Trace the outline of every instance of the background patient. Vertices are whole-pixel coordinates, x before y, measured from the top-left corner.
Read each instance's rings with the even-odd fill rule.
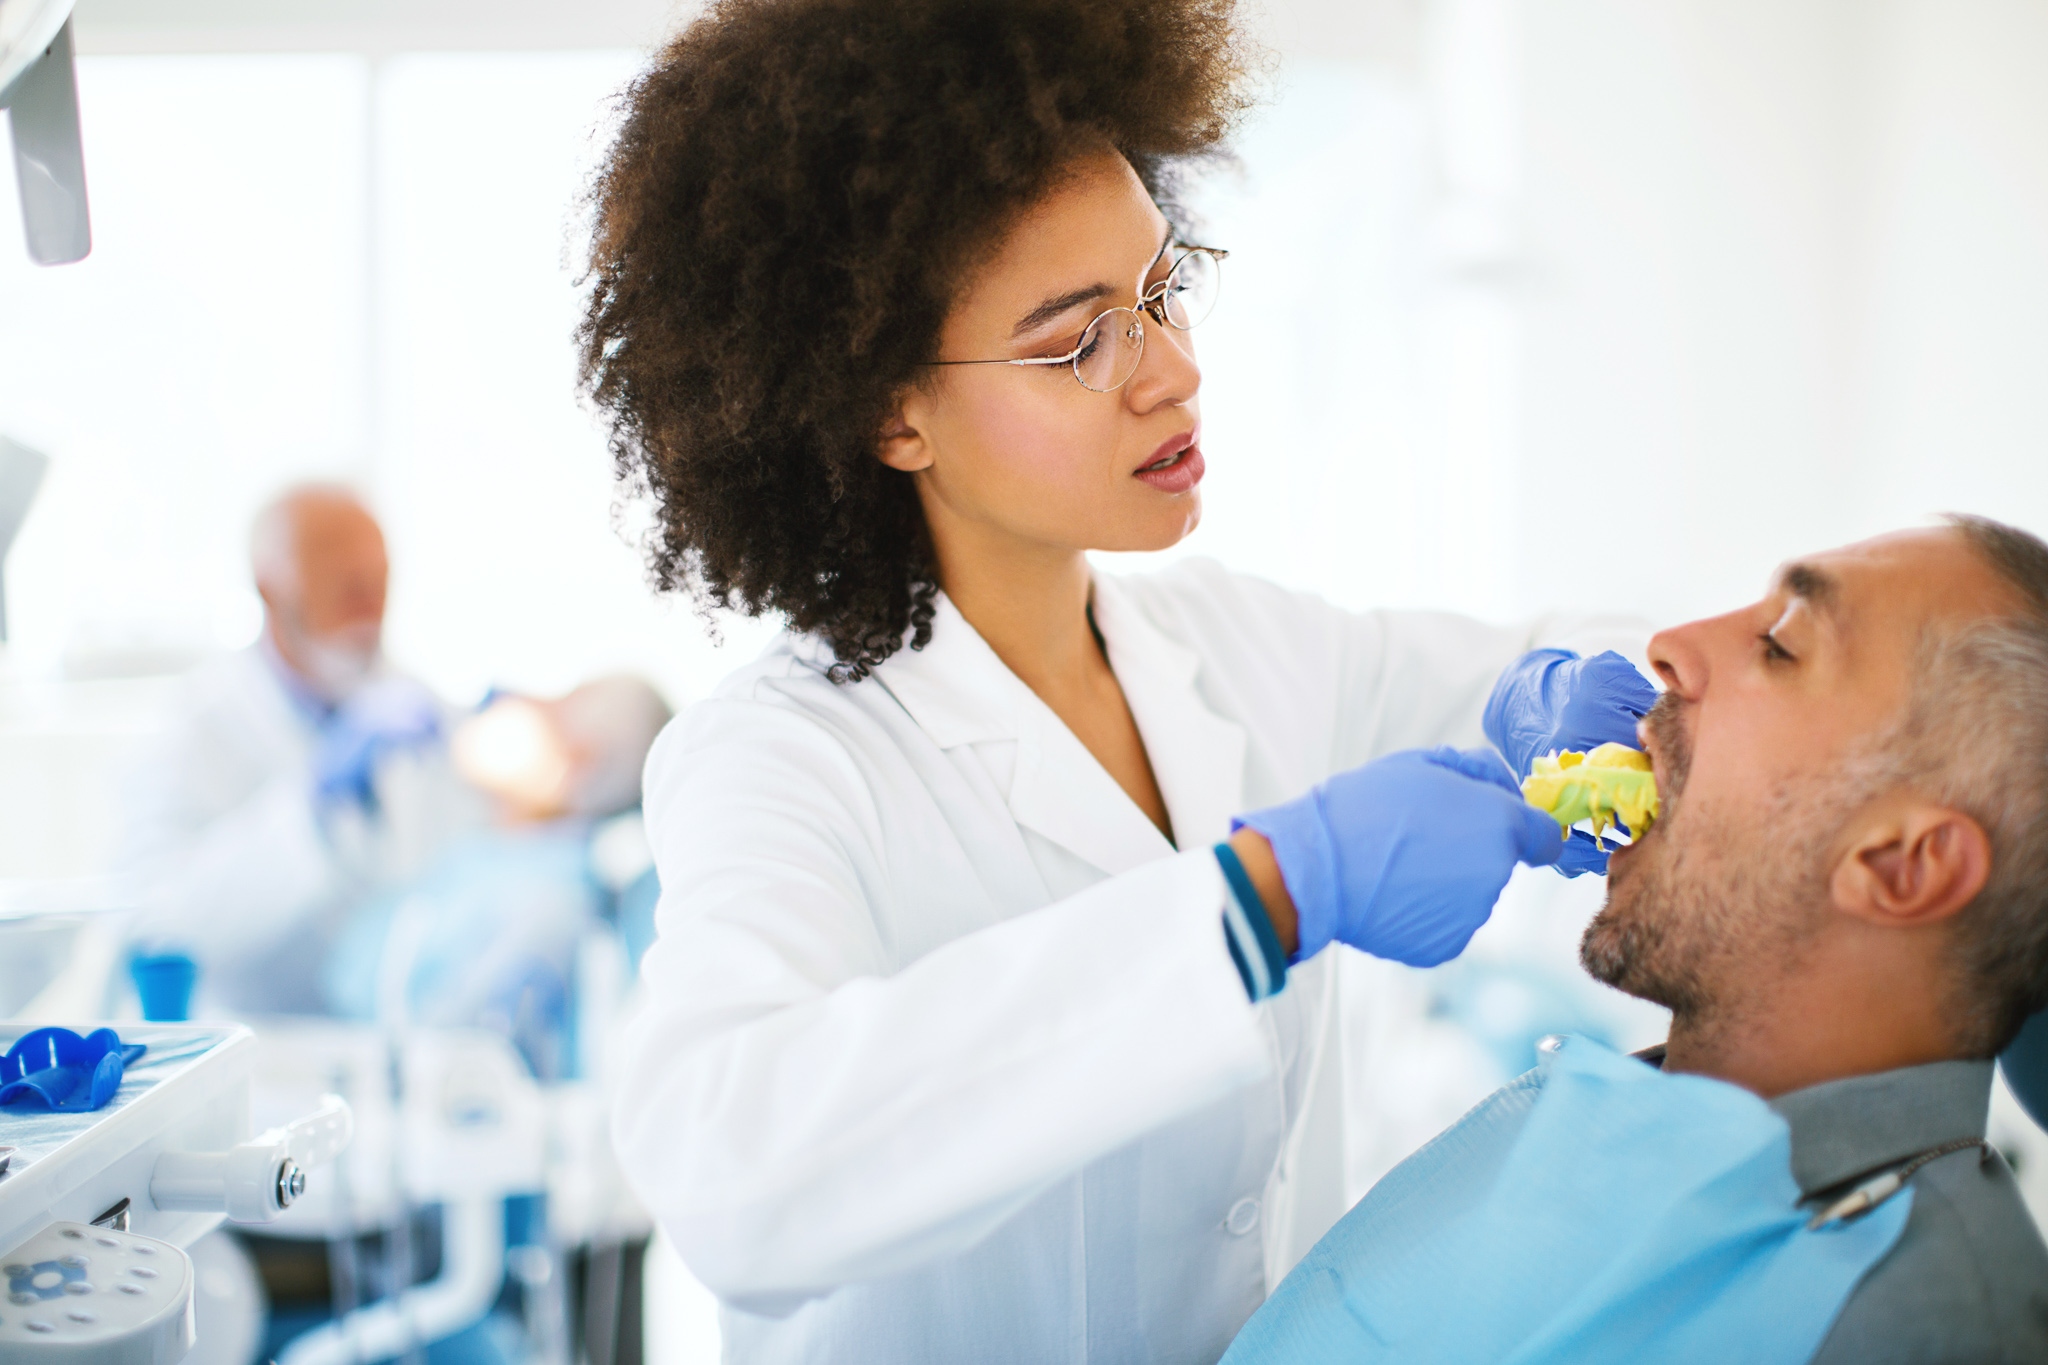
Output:
[[[1911,1210],[1870,1267],[1843,1279],[1839,1314],[1814,1318],[1819,1361],[2048,1360],[2048,1255],[2004,1163],[1982,1146],[1995,1055],[2048,999],[2048,548],[2031,536],[1983,519],[1955,518],[1946,527],[1891,535],[1788,565],[1760,603],[1657,635],[1649,654],[1667,689],[1642,727],[1663,800],[1663,818],[1611,864],[1607,904],[1585,933],[1581,961],[1595,977],[1674,1011],[1661,1088],[1713,1096],[1675,1073],[1713,1077],[1763,1097],[1790,1128],[1790,1170],[1804,1211],[1822,1210],[1889,1170],[1906,1174]],[[1523,1194],[1496,1181],[1542,1126],[1543,1078],[1534,1072],[1495,1096],[1361,1200],[1248,1325],[1228,1359],[1304,1358],[1303,1345],[1398,1347],[1374,1328],[1368,1229],[1484,1215],[1512,1223],[1522,1212],[1596,1207],[1604,1171],[1564,1159]],[[1489,1294],[1476,1279],[1442,1285],[1445,1321]],[[1712,1278],[1663,1285],[1674,1321]],[[1546,1256],[1541,1233],[1511,1252],[1529,1262]],[[1726,1327],[1769,1335],[1768,1321]],[[1614,1301],[1628,1300],[1622,1268]]]

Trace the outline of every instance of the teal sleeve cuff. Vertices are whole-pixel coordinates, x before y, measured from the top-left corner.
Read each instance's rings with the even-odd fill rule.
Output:
[[[1222,919],[1226,943],[1251,1000],[1255,1003],[1279,992],[1286,985],[1287,961],[1263,902],[1233,848],[1221,842],[1213,850],[1229,889]]]

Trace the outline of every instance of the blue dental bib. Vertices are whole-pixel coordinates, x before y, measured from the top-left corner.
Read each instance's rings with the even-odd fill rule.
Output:
[[[1895,1245],[1911,1209],[1910,1188],[1858,1219],[1811,1230],[1790,1167],[1790,1129],[1761,1099],[1737,1086],[1697,1076],[1671,1075],[1582,1039],[1569,1037],[1550,1048],[1542,1066],[1502,1089],[1388,1175],[1323,1238],[1251,1319],[1223,1359],[1226,1365],[1398,1362],[1593,1365],[1603,1362],[1803,1362],[1812,1358],[1856,1284]]]

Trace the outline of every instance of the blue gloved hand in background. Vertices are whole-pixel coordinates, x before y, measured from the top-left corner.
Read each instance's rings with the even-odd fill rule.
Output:
[[[1542,866],[1556,861],[1563,843],[1554,819],[1523,802],[1517,785],[1495,753],[1442,748],[1395,753],[1335,776],[1294,801],[1244,816],[1236,822],[1266,837],[1297,912],[1298,944],[1293,961],[1306,960],[1334,939],[1381,957],[1417,966],[1433,966],[1457,955],[1487,918],[1518,861]]]
[[[386,678],[363,687],[346,701],[323,727],[313,759],[315,795],[321,805],[331,807],[353,802],[369,813],[376,810],[375,774],[378,764],[392,752],[429,745],[440,737],[440,716],[434,698],[422,685],[403,678]]]
[[[1626,658],[1611,650],[1586,659],[1567,649],[1550,648],[1531,651],[1501,673],[1482,716],[1485,735],[1503,753],[1517,778],[1528,776],[1535,758],[1563,750],[1586,751],[1608,741],[1640,748],[1636,725],[1654,703],[1658,692]],[[1607,854],[1589,833],[1574,829],[1556,866],[1567,877],[1607,871]]]

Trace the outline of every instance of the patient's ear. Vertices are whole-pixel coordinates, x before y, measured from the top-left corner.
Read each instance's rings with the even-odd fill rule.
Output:
[[[914,392],[900,399],[896,410],[882,426],[877,455],[886,466],[906,472],[913,472],[931,467],[933,456],[920,428],[921,406]]]
[[[1980,825],[1969,814],[1912,801],[1883,805],[1861,829],[1836,866],[1831,881],[1832,902],[1838,910],[1879,925],[1903,928],[1929,924],[1951,917],[1970,903],[1984,887],[1991,865],[1990,840]]]

